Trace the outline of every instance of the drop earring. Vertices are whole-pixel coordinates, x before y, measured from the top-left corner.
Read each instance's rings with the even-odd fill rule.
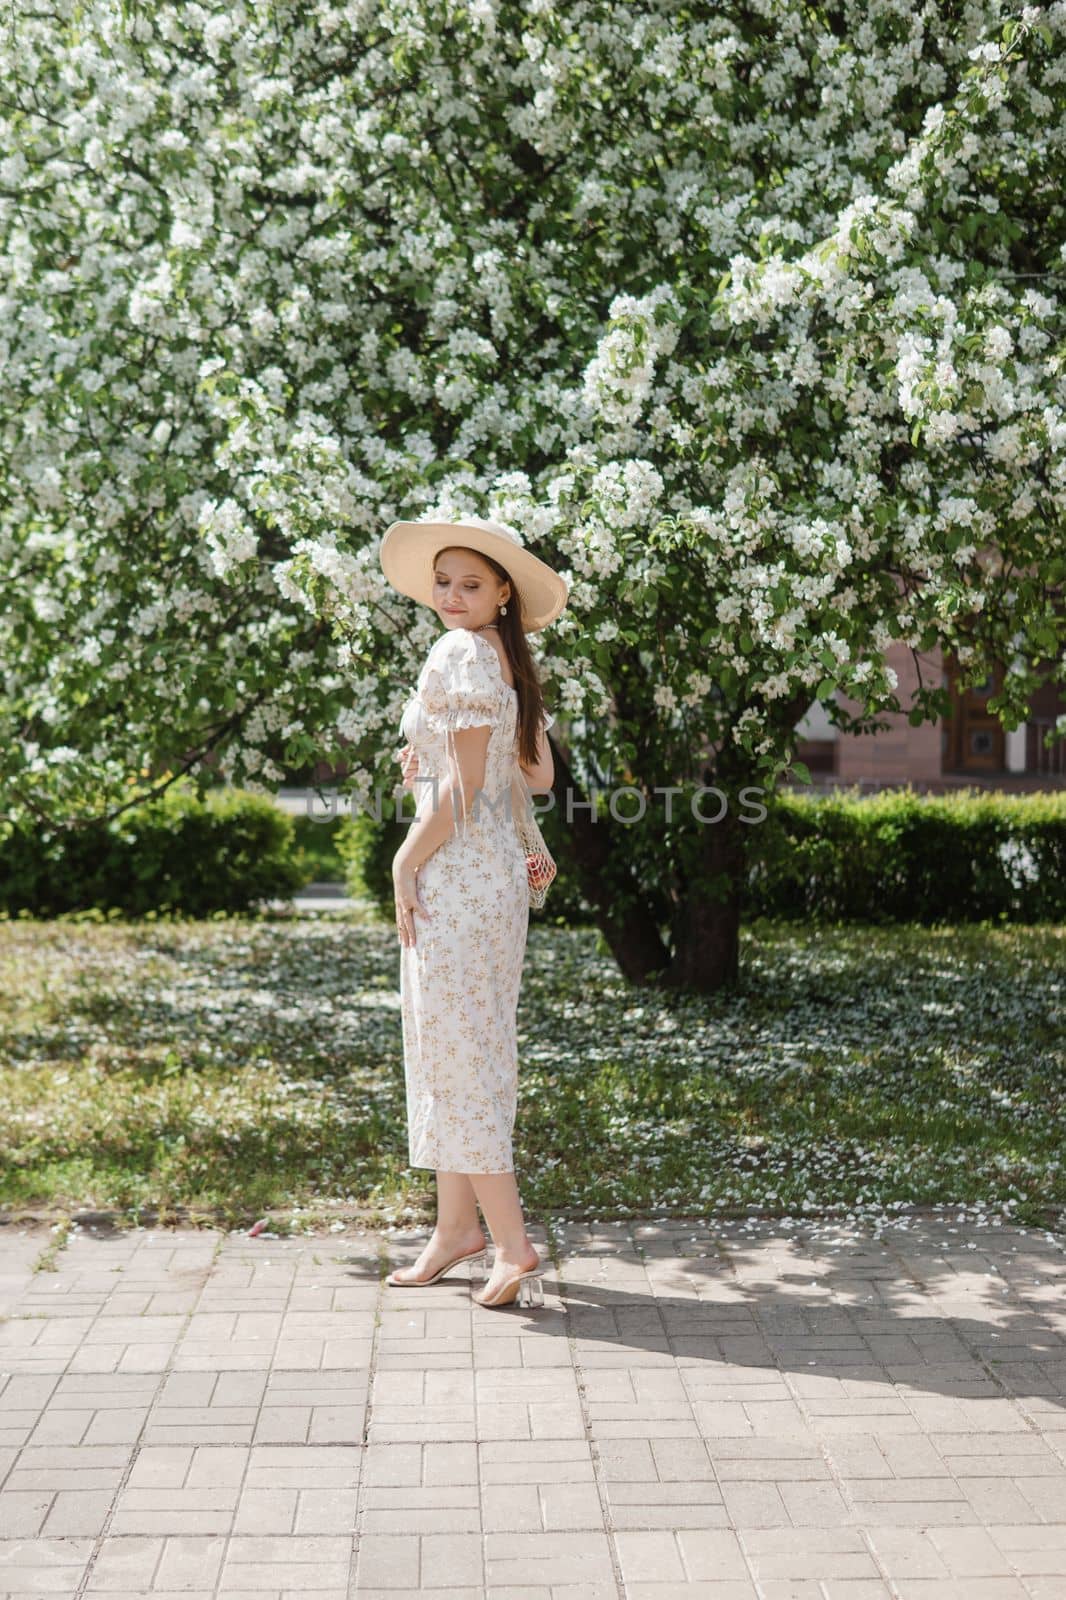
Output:
[[[507,607],[505,602],[500,608],[500,615],[507,615]]]

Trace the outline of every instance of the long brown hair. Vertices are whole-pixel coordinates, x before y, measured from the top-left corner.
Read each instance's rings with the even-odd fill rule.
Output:
[[[544,707],[542,691],[522,623],[522,603],[518,586],[504,566],[484,552],[459,545],[448,545],[436,550],[433,560],[434,567],[445,550],[460,549],[485,561],[498,577],[510,585],[511,593],[505,603],[507,608],[505,615],[496,615],[495,620],[513,670],[517,704],[517,736],[519,761],[530,767],[536,762],[538,738]]]

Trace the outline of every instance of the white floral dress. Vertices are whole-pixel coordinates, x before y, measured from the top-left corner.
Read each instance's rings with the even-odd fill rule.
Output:
[[[414,917],[415,945],[400,947],[400,985],[410,1166],[474,1174],[513,1171],[512,1139],[517,1098],[516,1012],[528,929],[529,899],[524,855],[515,827],[510,795],[517,770],[517,695],[503,679],[496,648],[479,632],[456,626],[433,644],[401,721],[400,733],[418,754],[416,817],[441,804],[452,814],[449,798],[436,794],[432,779],[444,780],[454,753],[453,730],[480,725],[491,727],[482,790],[458,820],[458,829],[417,869],[417,890],[432,919]]]

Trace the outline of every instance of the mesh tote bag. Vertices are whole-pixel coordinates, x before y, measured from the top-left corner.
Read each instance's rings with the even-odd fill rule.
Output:
[[[557,868],[534,816],[532,808],[532,795],[523,773],[516,763],[515,776],[512,793],[515,828],[525,856],[530,905],[535,908],[543,907],[548,889],[557,874]]]

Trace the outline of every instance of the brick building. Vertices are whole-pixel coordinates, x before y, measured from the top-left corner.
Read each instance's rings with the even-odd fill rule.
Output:
[[[952,697],[951,717],[912,728],[905,713],[890,715],[891,727],[874,735],[845,735],[831,725],[821,703],[814,704],[800,724],[801,741],[796,757],[808,765],[814,787],[856,786],[872,789],[910,784],[919,791],[938,792],[965,785],[1015,791],[1056,789],[1066,786],[1066,746],[1061,741],[1050,750],[1043,748],[1043,737],[1066,710],[1066,699],[1056,684],[1046,682],[1031,700],[1029,721],[1008,733],[986,707],[999,682],[995,675],[978,688],[958,691],[950,663],[946,664],[938,651],[918,656],[922,682],[946,684]],[[908,705],[918,684],[918,668],[909,647],[891,646],[886,657],[900,678],[897,691],[901,704]],[[849,712],[859,712],[859,704],[841,697]]]

